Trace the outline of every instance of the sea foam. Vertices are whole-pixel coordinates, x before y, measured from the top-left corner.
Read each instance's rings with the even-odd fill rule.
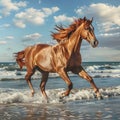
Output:
[[[94,92],[93,93],[93,89],[89,88],[85,89],[73,89],[70,94],[69,96],[62,98],[61,99],[61,94],[66,90],[62,88],[56,89],[52,89],[46,90],[46,92],[48,96],[48,101],[46,101],[39,90],[36,90],[36,92],[34,96],[35,97],[31,97],[30,95],[30,91],[26,89],[19,89],[21,90],[15,89],[10,89],[0,88],[0,104],[8,104],[15,103],[32,104],[37,104],[35,103],[39,104],[48,103],[46,102],[54,104],[60,103],[64,103],[72,101],[83,100],[97,99],[96,98],[96,96]],[[107,98],[111,97],[120,96],[120,86],[115,86],[117,87],[113,87],[101,88],[100,91],[103,97],[103,98]]]

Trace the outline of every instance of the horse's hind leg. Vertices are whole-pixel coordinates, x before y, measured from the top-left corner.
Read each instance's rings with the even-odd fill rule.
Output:
[[[43,96],[47,99],[48,99],[47,95],[45,91],[45,86],[48,79],[48,77],[49,73],[45,72],[41,74],[43,75],[42,76],[40,86],[41,91]]]
[[[31,96],[34,96],[35,90],[34,92],[33,86],[31,82],[31,77],[34,73],[36,71],[32,70],[31,71],[27,71],[27,73],[25,77],[26,80],[28,84],[30,89],[31,89]]]

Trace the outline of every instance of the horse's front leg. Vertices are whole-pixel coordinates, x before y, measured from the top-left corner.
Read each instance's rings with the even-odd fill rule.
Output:
[[[64,97],[69,95],[71,90],[73,87],[73,85],[70,79],[69,78],[69,77],[67,73],[64,69],[61,69],[61,71],[60,69],[58,73],[68,86],[68,89],[63,93],[62,94],[63,98]]]
[[[96,92],[97,98],[103,99],[102,98],[102,97],[99,91],[99,90],[94,82],[93,78],[84,70],[82,66],[80,66],[75,68],[74,67],[75,72],[81,77],[87,80],[91,85],[94,90],[95,94]]]

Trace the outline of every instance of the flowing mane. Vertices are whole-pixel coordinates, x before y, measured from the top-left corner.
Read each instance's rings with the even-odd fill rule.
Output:
[[[51,36],[54,37],[52,38],[58,42],[62,41],[69,38],[74,31],[84,22],[84,19],[78,18],[80,19],[75,19],[73,23],[66,28],[63,27],[63,25],[57,25],[56,24],[55,29],[57,32],[52,32]]]

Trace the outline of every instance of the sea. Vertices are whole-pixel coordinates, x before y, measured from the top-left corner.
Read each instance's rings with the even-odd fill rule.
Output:
[[[41,77],[41,74],[38,70],[32,77],[32,83],[35,90],[35,94],[34,97],[31,97],[29,88],[25,79],[26,70],[25,66],[21,71],[18,65],[14,62],[7,63],[1,62],[0,65],[0,120],[120,120],[120,62],[83,62],[82,64],[83,68],[87,71],[89,75],[93,77],[95,83],[99,89],[102,95],[103,99],[97,99],[95,94],[89,83],[85,80],[74,74],[70,72],[68,74],[73,84],[73,89],[68,97],[61,98],[61,94],[67,89],[67,86],[63,80],[59,76],[57,73],[50,73],[48,81],[46,85],[46,92],[48,96],[48,101],[45,100],[41,93],[39,86]]]

